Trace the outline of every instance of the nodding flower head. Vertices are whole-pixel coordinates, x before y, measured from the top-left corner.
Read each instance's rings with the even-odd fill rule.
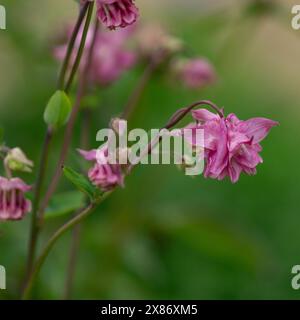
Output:
[[[217,77],[213,66],[211,65],[209,61],[203,58],[197,58],[193,59],[181,59],[174,62],[173,67],[175,74],[181,81],[185,87],[192,89],[199,89],[210,84],[214,83]]]
[[[272,127],[279,123],[265,118],[254,118],[244,121],[238,119],[236,115],[232,113],[225,117],[212,113],[205,109],[199,109],[192,112],[193,117],[198,123],[189,125],[189,128],[200,129],[204,129],[204,142],[205,156],[206,161],[205,166],[204,176],[215,179],[221,180],[228,176],[233,183],[237,182],[242,172],[251,175],[256,174],[256,166],[263,161],[259,154],[262,150],[260,143],[267,135]]]
[[[139,15],[138,9],[135,5],[133,0],[96,0],[97,6],[97,16],[107,28],[111,29],[122,28],[126,27],[135,23]]]
[[[88,175],[89,178],[92,183],[99,188],[104,191],[108,191],[113,189],[118,186],[124,186],[124,177],[121,166],[117,164],[110,164],[108,157],[108,147],[105,145],[100,148],[101,149],[95,150],[95,149],[90,151],[78,150],[79,152],[86,160],[95,162],[94,166],[89,170]]]
[[[2,177],[0,177],[0,220],[19,220],[23,218],[25,214],[31,211],[31,202],[25,198],[24,193],[32,188],[29,186],[19,178],[15,178],[9,179]]]

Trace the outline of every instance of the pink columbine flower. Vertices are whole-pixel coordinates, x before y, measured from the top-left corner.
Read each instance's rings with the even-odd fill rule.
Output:
[[[193,117],[198,123],[188,127],[204,129],[204,144],[206,165],[205,165],[204,176],[216,179],[221,180],[228,176],[233,183],[237,182],[242,172],[251,175],[256,174],[256,166],[264,161],[259,154],[262,149],[260,143],[267,135],[272,127],[279,123],[265,118],[253,118],[246,121],[239,120],[235,114],[229,114],[226,118],[216,114],[212,113],[205,109],[193,110]]]
[[[133,0],[96,0],[97,10],[97,15],[101,22],[108,28],[112,30],[118,28],[122,28],[126,27],[135,23],[139,15],[138,9],[135,5]],[[93,0],[81,0],[81,5],[88,1],[92,2]]]
[[[107,28],[111,29],[122,28],[126,27],[135,23],[139,15],[138,9],[135,5],[133,0],[97,0],[97,16]]]
[[[78,150],[80,153],[86,160],[95,162],[94,166],[88,171],[88,176],[91,182],[102,190],[107,191],[111,190],[117,186],[124,186],[124,177],[122,171],[121,166],[117,164],[110,164],[108,160],[108,149],[106,145],[103,145],[100,149],[96,150],[96,149],[90,151]]]
[[[24,197],[24,193],[30,190],[32,188],[26,184],[21,179],[17,178],[8,179],[0,176],[0,220],[19,220],[23,218],[25,214],[31,211],[31,202]]]
[[[217,77],[214,68],[209,61],[203,58],[194,58],[196,59],[184,60],[179,60],[174,63],[174,69],[178,77],[182,82],[185,87],[192,89],[198,89],[211,84],[214,83]]]
[[[99,31],[96,39],[94,53],[89,76],[89,80],[92,84],[96,84],[102,86],[110,85],[119,79],[125,71],[133,67],[136,62],[136,54],[126,48],[127,40],[134,31],[131,27],[126,29],[118,30],[112,33],[105,31]],[[94,31],[94,27],[91,27],[88,33],[86,43],[86,49],[83,55],[80,67],[80,71],[84,71],[84,67],[87,62],[89,49],[91,45]],[[64,44],[55,48],[54,53],[55,58],[61,61],[64,59],[68,45]],[[80,44],[81,35],[79,35],[75,44],[75,48],[74,52],[77,52]],[[75,55],[72,58],[72,64],[75,59]]]

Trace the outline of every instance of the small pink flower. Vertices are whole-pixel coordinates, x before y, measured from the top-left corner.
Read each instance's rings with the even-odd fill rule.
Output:
[[[32,188],[24,183],[21,179],[17,178],[8,179],[0,176],[0,220],[19,220],[23,218],[25,214],[31,211],[31,202],[24,197],[24,193],[30,190]]]
[[[126,27],[135,23],[139,15],[138,9],[135,5],[133,0],[97,0],[97,16],[107,28],[111,29],[122,28]]]
[[[183,83],[185,87],[193,89],[198,89],[211,84],[215,82],[216,78],[216,74],[213,67],[206,59],[202,58],[195,58],[197,59],[184,60],[180,60],[175,63],[174,68],[179,78]]]
[[[99,31],[96,39],[94,53],[89,76],[89,82],[103,86],[109,85],[118,80],[125,71],[133,67],[136,61],[136,55],[131,51],[126,48],[126,42],[134,30],[130,28],[119,30],[112,33],[105,31]],[[86,44],[86,48],[83,55],[80,70],[84,70],[84,67],[87,62],[89,49],[91,45],[93,36],[94,29],[90,28],[87,37]],[[68,45],[64,44],[55,48],[54,53],[55,58],[61,61],[64,59]],[[82,30],[79,35],[75,44],[75,52],[77,52],[80,42]],[[72,58],[72,64],[75,59],[75,54]]]
[[[106,145],[105,145],[98,150],[93,150],[89,151],[79,150],[80,154],[88,161],[95,161],[94,166],[89,170],[88,174],[89,178],[93,184],[100,188],[104,191],[108,191],[118,186],[124,186],[124,177],[122,171],[121,166],[117,164],[110,164],[108,161],[108,149]]]
[[[251,175],[256,174],[256,168],[258,164],[264,162],[258,153],[263,150],[260,143],[267,135],[272,127],[279,123],[265,118],[253,118],[246,121],[239,120],[234,114],[230,114],[225,118],[219,115],[212,113],[205,109],[193,110],[193,117],[199,123],[188,126],[191,128],[198,129],[196,128],[204,129],[204,140],[205,158],[206,162],[205,167],[204,176],[220,180],[224,179],[228,175],[233,183],[237,182],[242,172]]]

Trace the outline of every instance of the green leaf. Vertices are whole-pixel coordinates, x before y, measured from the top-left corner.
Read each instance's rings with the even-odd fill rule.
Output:
[[[88,195],[91,200],[94,200],[102,194],[100,190],[93,185],[86,177],[81,174],[78,173],[72,169],[68,167],[64,167],[63,170],[65,177],[70,181],[82,192],[87,195]]]
[[[46,219],[59,217],[70,213],[83,207],[85,203],[85,196],[81,193],[77,191],[67,191],[69,192],[64,192],[56,195],[52,198],[46,211],[45,216]]]
[[[55,92],[55,93],[50,99],[45,110],[44,115],[44,119],[47,124],[55,129],[57,129],[65,125],[69,118],[71,110],[71,103],[69,98],[65,92],[59,90]]]

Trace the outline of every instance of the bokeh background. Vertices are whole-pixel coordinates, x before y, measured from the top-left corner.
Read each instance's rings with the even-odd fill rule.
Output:
[[[291,267],[300,263],[300,222],[299,199],[300,160],[299,137],[300,31],[292,30],[290,22],[292,1],[278,1],[280,10],[256,10],[249,1],[175,0],[148,1],[136,0],[141,9],[141,20],[145,22],[158,21],[186,43],[191,54],[208,57],[215,66],[219,79],[216,85],[205,90],[193,92],[180,87],[159,74],[149,84],[131,123],[132,127],[159,128],[175,110],[200,98],[211,99],[230,113],[234,112],[242,119],[259,116],[271,118],[280,122],[280,127],[274,128],[263,144],[264,163],[258,167],[258,175],[253,177],[243,176],[237,184],[207,180],[202,177],[188,178],[174,166],[141,166],[126,181],[126,188],[117,190],[83,225],[72,298],[91,299],[298,299],[300,294],[291,287]],[[45,127],[42,117],[46,102],[55,89],[58,67],[51,55],[51,46],[66,24],[75,20],[77,7],[74,1],[48,0],[0,0],[7,10],[7,31],[0,31],[0,123],[5,129],[5,140],[8,145],[22,147],[31,159],[38,160]],[[22,222],[0,224],[0,263],[7,268],[8,290],[0,292],[1,299],[17,298],[20,279],[24,271],[30,215]],[[70,232],[59,241],[47,260],[34,293],[34,298],[61,299],[63,292],[71,236]],[[91,147],[96,147],[95,135],[98,129],[107,125],[109,119],[120,112],[142,71],[138,68],[124,76],[116,85],[100,94],[99,107],[94,113],[90,141]],[[42,243],[67,217],[49,219]],[[50,176],[64,132],[60,131],[54,142],[49,171]],[[78,123],[69,162],[76,163],[76,148],[79,143],[80,122]],[[62,179],[61,190],[73,189],[69,182]],[[23,175],[27,182],[34,182],[34,175]]]

